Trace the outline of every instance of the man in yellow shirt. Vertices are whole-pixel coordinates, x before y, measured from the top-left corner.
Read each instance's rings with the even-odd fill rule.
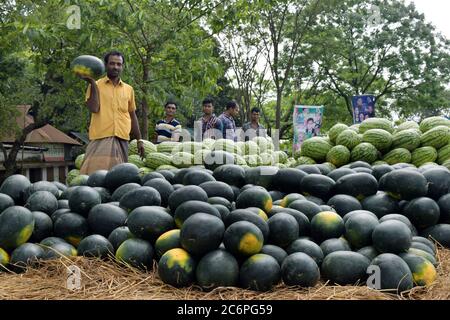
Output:
[[[114,51],[107,54],[104,59],[106,68],[107,76],[96,81],[92,78],[88,77],[80,77],[90,83],[86,93],[86,102],[88,107],[91,112],[91,120],[89,130],[89,136],[90,142],[87,147],[83,164],[80,170],[81,174],[90,174],[100,169],[109,170],[115,165],[128,161],[128,142],[130,139],[130,131],[133,138],[138,139],[138,148],[140,156],[144,157],[144,149],[135,109],[136,110],[134,91],[132,87],[121,80],[120,75],[123,70],[124,64],[124,56],[119,52]]]

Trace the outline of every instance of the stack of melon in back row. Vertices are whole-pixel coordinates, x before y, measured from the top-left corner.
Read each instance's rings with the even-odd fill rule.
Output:
[[[158,277],[165,283],[178,287],[197,285],[207,291],[223,285],[262,291],[270,290],[279,284],[307,287],[318,285],[320,280],[341,285],[365,285],[367,280],[378,288],[400,292],[416,286],[428,286],[437,280],[438,250],[450,246],[450,170],[440,164],[425,162],[418,166],[407,162],[391,164],[356,159],[337,168],[331,163],[300,164],[290,168],[271,165],[250,167],[233,163],[223,165],[208,161],[204,165],[179,168],[168,166],[146,173],[133,163],[120,164],[109,171],[98,171],[89,176],[75,176],[68,186],[55,182],[43,181],[32,183],[22,175],[9,176],[0,187],[0,269],[22,272],[29,265],[39,267],[39,261],[78,255],[105,259],[105,263],[134,266],[145,271],[157,267]],[[301,152],[309,154],[320,151],[305,144]],[[442,150],[443,144],[429,140],[435,150]],[[427,131],[423,121],[421,139],[438,125]],[[392,151],[381,152],[377,148],[377,158],[384,157]],[[335,137],[341,144],[345,129]],[[381,144],[373,141],[369,144],[381,149]],[[318,138],[320,144],[329,143],[326,139]],[[266,153],[274,153],[270,147],[265,149]],[[415,151],[429,146],[417,146]]]

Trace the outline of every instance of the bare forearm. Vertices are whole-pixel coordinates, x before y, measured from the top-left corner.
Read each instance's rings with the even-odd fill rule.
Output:
[[[137,117],[135,112],[130,112],[131,122],[131,136],[137,140],[142,139],[138,121]]]
[[[86,103],[89,109],[92,113],[96,113],[99,112],[100,107],[99,98],[98,88],[96,82],[94,81],[90,81],[91,87],[90,96]]]

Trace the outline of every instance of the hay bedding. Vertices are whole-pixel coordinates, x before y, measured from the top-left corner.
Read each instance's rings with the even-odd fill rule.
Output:
[[[326,283],[322,282],[313,288],[288,287],[280,284],[271,291],[262,293],[236,288],[218,288],[210,292],[203,292],[199,287],[193,286],[189,288],[177,289],[164,284],[158,277],[156,271],[145,273],[136,270],[129,267],[108,261],[78,257],[72,259],[62,258],[58,260],[42,262],[38,268],[30,268],[23,274],[0,273],[0,299],[47,299],[51,300],[70,299],[118,299],[129,300],[135,299],[194,300],[201,299],[218,300],[222,299],[233,300],[384,300],[412,299],[417,300],[450,300],[450,250],[441,248],[438,252],[438,280],[428,288],[418,287],[398,295],[390,294],[372,290],[364,286],[332,286]],[[73,291],[67,289],[68,266],[75,265],[81,269],[81,289]]]

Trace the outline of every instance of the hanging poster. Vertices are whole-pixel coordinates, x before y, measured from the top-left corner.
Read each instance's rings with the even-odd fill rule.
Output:
[[[352,96],[353,118],[353,123],[355,124],[363,122],[366,119],[375,117],[375,97],[372,95],[362,95],[358,96]]]
[[[303,141],[312,137],[320,135],[320,128],[321,130],[323,112],[324,106],[304,106],[300,105],[294,107],[293,120],[293,131],[294,135],[293,144],[293,149],[294,153],[299,150]]]

